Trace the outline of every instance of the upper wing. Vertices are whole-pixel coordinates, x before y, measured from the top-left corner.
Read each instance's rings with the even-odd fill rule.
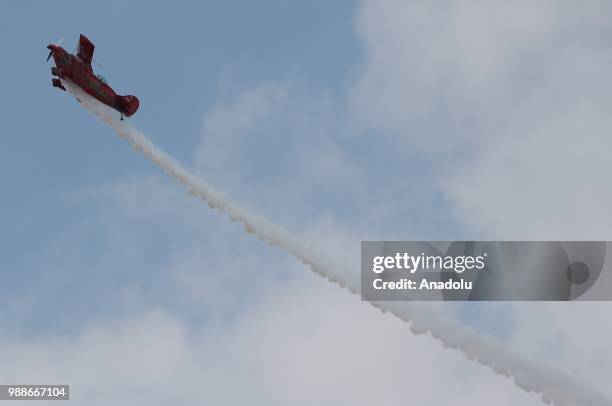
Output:
[[[88,38],[81,34],[79,40],[77,56],[86,64],[91,64],[94,52],[94,45]]]

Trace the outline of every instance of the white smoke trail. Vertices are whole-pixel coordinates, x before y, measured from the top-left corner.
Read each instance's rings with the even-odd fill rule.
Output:
[[[413,334],[429,334],[441,342],[444,347],[458,350],[471,360],[488,367],[496,373],[510,378],[516,386],[527,392],[537,392],[544,402],[560,406],[579,405],[590,405],[597,406],[612,405],[611,401],[601,394],[581,384],[566,374],[532,363],[508,349],[500,342],[481,336],[474,330],[442,315],[433,309],[404,302],[370,302],[373,306],[384,312],[389,312],[409,324]],[[83,106],[107,124],[122,138],[129,142],[135,150],[142,152],[174,179],[187,187],[189,193],[202,199],[212,208],[228,215],[231,220],[240,222],[248,232],[274,246],[278,246],[292,255],[319,275],[359,295],[360,280],[333,262],[331,258],[314,251],[308,244],[274,224],[261,215],[245,210],[220,192],[193,175],[164,152],[156,147],[145,135],[117,119],[117,113],[93,99],[69,81],[62,80],[66,88],[80,100]]]

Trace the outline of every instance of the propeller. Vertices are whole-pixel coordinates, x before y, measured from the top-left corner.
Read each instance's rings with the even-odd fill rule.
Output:
[[[51,57],[52,56],[54,52],[54,48],[51,48],[51,49],[46,60],[48,62]],[[53,45],[58,46],[63,42],[64,38],[63,37],[55,44]]]

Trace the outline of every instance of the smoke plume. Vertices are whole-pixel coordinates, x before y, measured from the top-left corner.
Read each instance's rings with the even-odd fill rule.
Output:
[[[440,341],[444,347],[459,351],[467,358],[491,369],[497,374],[511,379],[515,385],[525,391],[538,393],[544,402],[560,406],[579,405],[590,405],[597,406],[612,405],[611,401],[598,392],[585,386],[566,374],[531,362],[510,350],[497,340],[479,335],[476,331],[444,316],[433,309],[406,302],[371,302],[372,306],[391,314],[410,324],[411,331],[415,334],[428,334]],[[113,129],[118,136],[130,143],[133,148],[146,156],[175,180],[186,187],[188,193],[201,199],[211,208],[227,215],[230,220],[241,223],[246,231],[273,246],[279,247],[293,256],[319,275],[358,295],[360,291],[360,278],[358,273],[350,272],[327,255],[316,251],[306,242],[276,225],[258,213],[247,211],[212,186],[195,176],[152,143],[144,134],[119,120],[116,112],[91,97],[69,81],[63,80],[65,87],[76,96],[84,107]]]

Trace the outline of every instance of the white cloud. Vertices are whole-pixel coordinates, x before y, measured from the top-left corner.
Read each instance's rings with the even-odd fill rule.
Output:
[[[455,208],[456,217],[464,226],[466,236],[476,232],[492,238],[527,239],[605,239],[612,223],[608,208],[612,196],[605,186],[610,168],[606,153],[612,146],[609,135],[612,127],[608,112],[612,106],[612,97],[607,85],[611,57],[609,35],[611,31],[603,16],[611,11],[608,3],[594,1],[577,8],[572,2],[537,2],[469,1],[444,4],[421,1],[363,1],[356,28],[366,45],[365,67],[352,92],[353,117],[358,123],[392,134],[405,149],[418,148],[438,173],[440,187]]]
[[[4,361],[0,367],[0,378],[4,382],[67,382],[71,383],[72,401],[84,405],[119,404],[191,404],[195,401],[211,404],[241,405],[246,403],[254,405],[330,405],[339,404],[366,405],[374,403],[403,404],[407,401],[425,403],[447,403],[452,399],[455,404],[468,405],[474,402],[494,402],[501,405],[540,405],[536,397],[515,390],[510,383],[474,366],[458,354],[448,352],[426,337],[414,337],[404,324],[389,316],[384,316],[364,303],[359,303],[354,296],[311,276],[298,276],[278,286],[276,291],[233,323],[211,323],[199,328],[190,327],[167,311],[153,310],[111,321],[98,320],[86,326],[76,336],[57,338],[43,336],[35,339],[7,340],[0,350],[0,355]]]
[[[610,14],[610,4],[592,1],[581,8],[570,2],[536,2],[470,1],[442,4],[423,1],[362,1],[356,24],[357,32],[365,43],[365,63],[361,74],[351,90],[351,114],[355,124],[383,134],[406,153],[417,150],[435,173],[439,189],[451,206],[456,219],[462,226],[460,233],[462,238],[535,239],[608,239],[612,221],[609,208],[612,195],[606,186],[611,168],[607,152],[612,148],[612,124],[608,112],[612,107],[608,78],[611,57],[609,35],[611,30],[604,17]],[[513,321],[511,341],[532,358],[546,360],[594,382],[596,387],[605,388],[604,379],[610,375],[610,363],[601,358],[612,331],[600,317],[610,306],[606,303],[580,304],[525,303],[510,306]],[[497,325],[499,316],[492,314],[488,322]],[[591,334],[598,337],[590,348]]]
[[[336,205],[350,201],[358,204],[364,192],[355,181],[361,174],[361,170],[342,148],[344,133],[341,129],[342,119],[336,115],[338,110],[331,99],[323,94],[309,94],[295,85],[287,82],[262,84],[252,89],[247,89],[230,99],[220,101],[204,118],[201,141],[196,150],[195,158],[197,172],[231,194],[236,199],[254,206],[261,212],[273,217],[276,222],[290,226],[303,226],[310,223],[322,207]]]

